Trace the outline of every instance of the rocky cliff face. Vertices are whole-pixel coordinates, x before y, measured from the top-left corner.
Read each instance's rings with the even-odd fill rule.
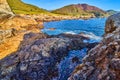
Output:
[[[13,16],[13,14],[7,2],[7,0],[0,0],[0,19],[7,18],[9,18],[12,14]]]
[[[7,2],[7,0],[0,0],[0,13],[4,13],[13,14]]]
[[[120,75],[119,77],[120,73],[120,13],[114,15],[110,17],[109,17],[106,23],[106,33],[103,40],[102,40],[100,44],[99,44],[94,48],[88,52],[88,55],[83,59],[83,63],[81,65],[77,66],[73,73],[69,79],[70,80],[120,80]]]

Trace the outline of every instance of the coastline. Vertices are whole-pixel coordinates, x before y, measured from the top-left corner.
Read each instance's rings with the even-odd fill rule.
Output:
[[[17,39],[17,36],[15,36],[19,34],[20,36],[21,34],[20,40],[17,41],[21,42],[24,35],[29,32],[38,33],[42,33],[40,30],[44,28],[44,22],[58,21],[65,20],[74,20],[83,19],[87,20],[85,19],[89,19],[92,17],[87,18],[89,17],[85,18],[81,18],[68,16],[54,16],[48,15],[50,16],[46,15],[41,14],[43,15],[26,15],[22,14],[20,15],[15,15],[11,18],[6,21],[8,22],[2,22],[1,25],[2,26],[1,30],[6,31],[4,30],[9,30],[13,28],[14,29],[17,31],[17,34],[14,36],[10,36],[10,38],[7,38],[2,41],[5,42],[1,44],[3,45],[0,45],[1,46],[6,45],[6,41],[10,40],[9,41],[13,39],[11,38]],[[5,53],[8,54],[10,54],[18,49],[13,50],[9,50],[9,48],[7,48],[9,52]],[[2,48],[1,50],[1,54],[3,54],[6,50],[7,49],[0,47]],[[13,46],[14,47],[11,43],[11,41],[9,46]],[[0,57],[2,58],[6,57],[4,56],[5,57]],[[18,33],[21,32],[23,33]],[[19,44],[18,45],[19,47]]]

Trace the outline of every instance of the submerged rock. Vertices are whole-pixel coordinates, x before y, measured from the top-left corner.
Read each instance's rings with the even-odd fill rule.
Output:
[[[83,60],[83,63],[80,65],[76,67],[76,68],[69,79],[67,80],[120,80],[120,51],[120,26],[119,28],[120,24],[119,25],[120,21],[120,13],[119,13],[117,14],[116,14],[108,18],[106,26],[106,31],[105,35],[103,39],[95,48],[91,49],[88,53],[89,54],[85,56]]]

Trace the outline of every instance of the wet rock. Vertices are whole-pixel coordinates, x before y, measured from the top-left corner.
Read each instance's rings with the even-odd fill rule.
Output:
[[[69,76],[69,80],[120,80],[120,76],[119,78],[120,72],[120,39],[119,35],[120,31],[120,26],[119,28],[120,24],[119,25],[120,21],[120,18],[119,20],[120,13],[114,15],[110,17],[109,17],[106,23],[106,32],[103,39],[95,48],[91,49],[85,57],[84,56],[83,63],[81,65],[77,67],[71,76],[70,78]],[[84,66],[81,66],[82,65]]]

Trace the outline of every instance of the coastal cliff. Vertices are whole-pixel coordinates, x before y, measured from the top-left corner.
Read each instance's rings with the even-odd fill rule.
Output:
[[[113,15],[109,17],[106,23],[105,34],[102,41],[94,48],[90,50],[86,56],[84,57],[83,62],[83,63],[76,67],[76,68],[69,79],[70,80],[120,80],[120,75],[119,77],[120,73],[120,13]]]

